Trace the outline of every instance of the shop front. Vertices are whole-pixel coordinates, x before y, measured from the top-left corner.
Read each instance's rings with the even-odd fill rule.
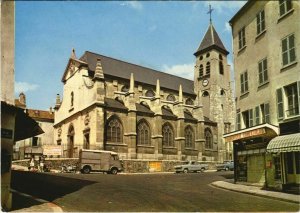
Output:
[[[273,158],[268,160],[273,163],[274,167],[267,170],[267,183],[269,188],[273,188],[277,189],[284,190],[295,187],[299,192],[300,180],[300,133],[294,133],[296,134],[291,134],[279,136],[271,140],[267,147],[267,151]]]
[[[249,128],[226,134],[224,136],[226,142],[233,142],[234,167],[234,182],[243,182],[263,186],[266,184],[266,169],[270,166],[266,162],[269,154],[266,152],[268,144],[272,139],[278,135],[278,127],[268,124],[264,124]]]

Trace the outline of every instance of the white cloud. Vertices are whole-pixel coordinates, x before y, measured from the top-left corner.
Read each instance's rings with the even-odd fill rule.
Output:
[[[183,64],[175,65],[171,66],[165,65],[162,66],[162,71],[163,71],[167,73],[181,77],[188,79],[193,80],[194,76],[194,65],[193,63],[191,64]]]
[[[231,27],[229,23],[230,22],[226,22],[225,24],[225,28],[224,28],[223,32],[231,32]]]
[[[248,1],[206,1],[205,4],[205,6],[207,6],[208,7],[209,3],[214,11],[215,10],[218,13],[222,13],[229,9],[230,10],[234,10],[239,9]]]
[[[36,90],[36,89],[40,86],[36,84],[32,84],[25,82],[15,82],[15,93],[18,94],[22,92],[27,93],[25,92],[32,91]]]
[[[141,2],[135,1],[126,1],[128,2],[124,2],[119,5],[123,6],[127,6],[133,9],[138,10],[142,10],[143,8],[143,6]]]

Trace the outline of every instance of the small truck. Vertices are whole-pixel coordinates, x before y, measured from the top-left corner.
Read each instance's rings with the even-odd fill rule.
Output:
[[[183,164],[175,166],[174,168],[176,173],[181,173],[181,172],[185,173],[192,172],[196,172],[200,171],[203,172],[208,169],[208,164],[201,163],[196,161],[187,161],[183,163]]]
[[[79,168],[81,172],[82,173],[87,174],[93,171],[105,172],[109,174],[117,174],[117,173],[122,171],[123,169],[123,165],[119,158],[118,154],[116,152],[101,150],[95,150],[81,149],[79,153]]]

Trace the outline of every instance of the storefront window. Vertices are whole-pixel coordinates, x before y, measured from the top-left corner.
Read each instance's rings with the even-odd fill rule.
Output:
[[[275,180],[280,180],[281,178],[281,173],[280,162],[280,158],[281,157],[277,156],[273,158],[275,169]]]
[[[295,158],[296,170],[296,174],[300,174],[300,152],[295,152]]]
[[[293,162],[293,153],[289,152],[290,153],[286,153],[286,163],[288,174],[292,174],[294,173]]]

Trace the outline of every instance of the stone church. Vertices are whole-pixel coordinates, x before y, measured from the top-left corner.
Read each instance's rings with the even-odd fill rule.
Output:
[[[117,151],[122,159],[165,160],[182,160],[221,161],[232,158],[232,148],[225,144],[223,134],[234,130],[234,101],[230,83],[230,67],[227,62],[228,52],[225,47],[211,22],[195,54],[194,77],[193,81],[141,66],[88,51],[78,58],[73,50],[62,77],[63,87],[63,96],[57,95],[55,109],[54,139],[57,144],[62,146],[64,157],[77,157],[81,148]]]

